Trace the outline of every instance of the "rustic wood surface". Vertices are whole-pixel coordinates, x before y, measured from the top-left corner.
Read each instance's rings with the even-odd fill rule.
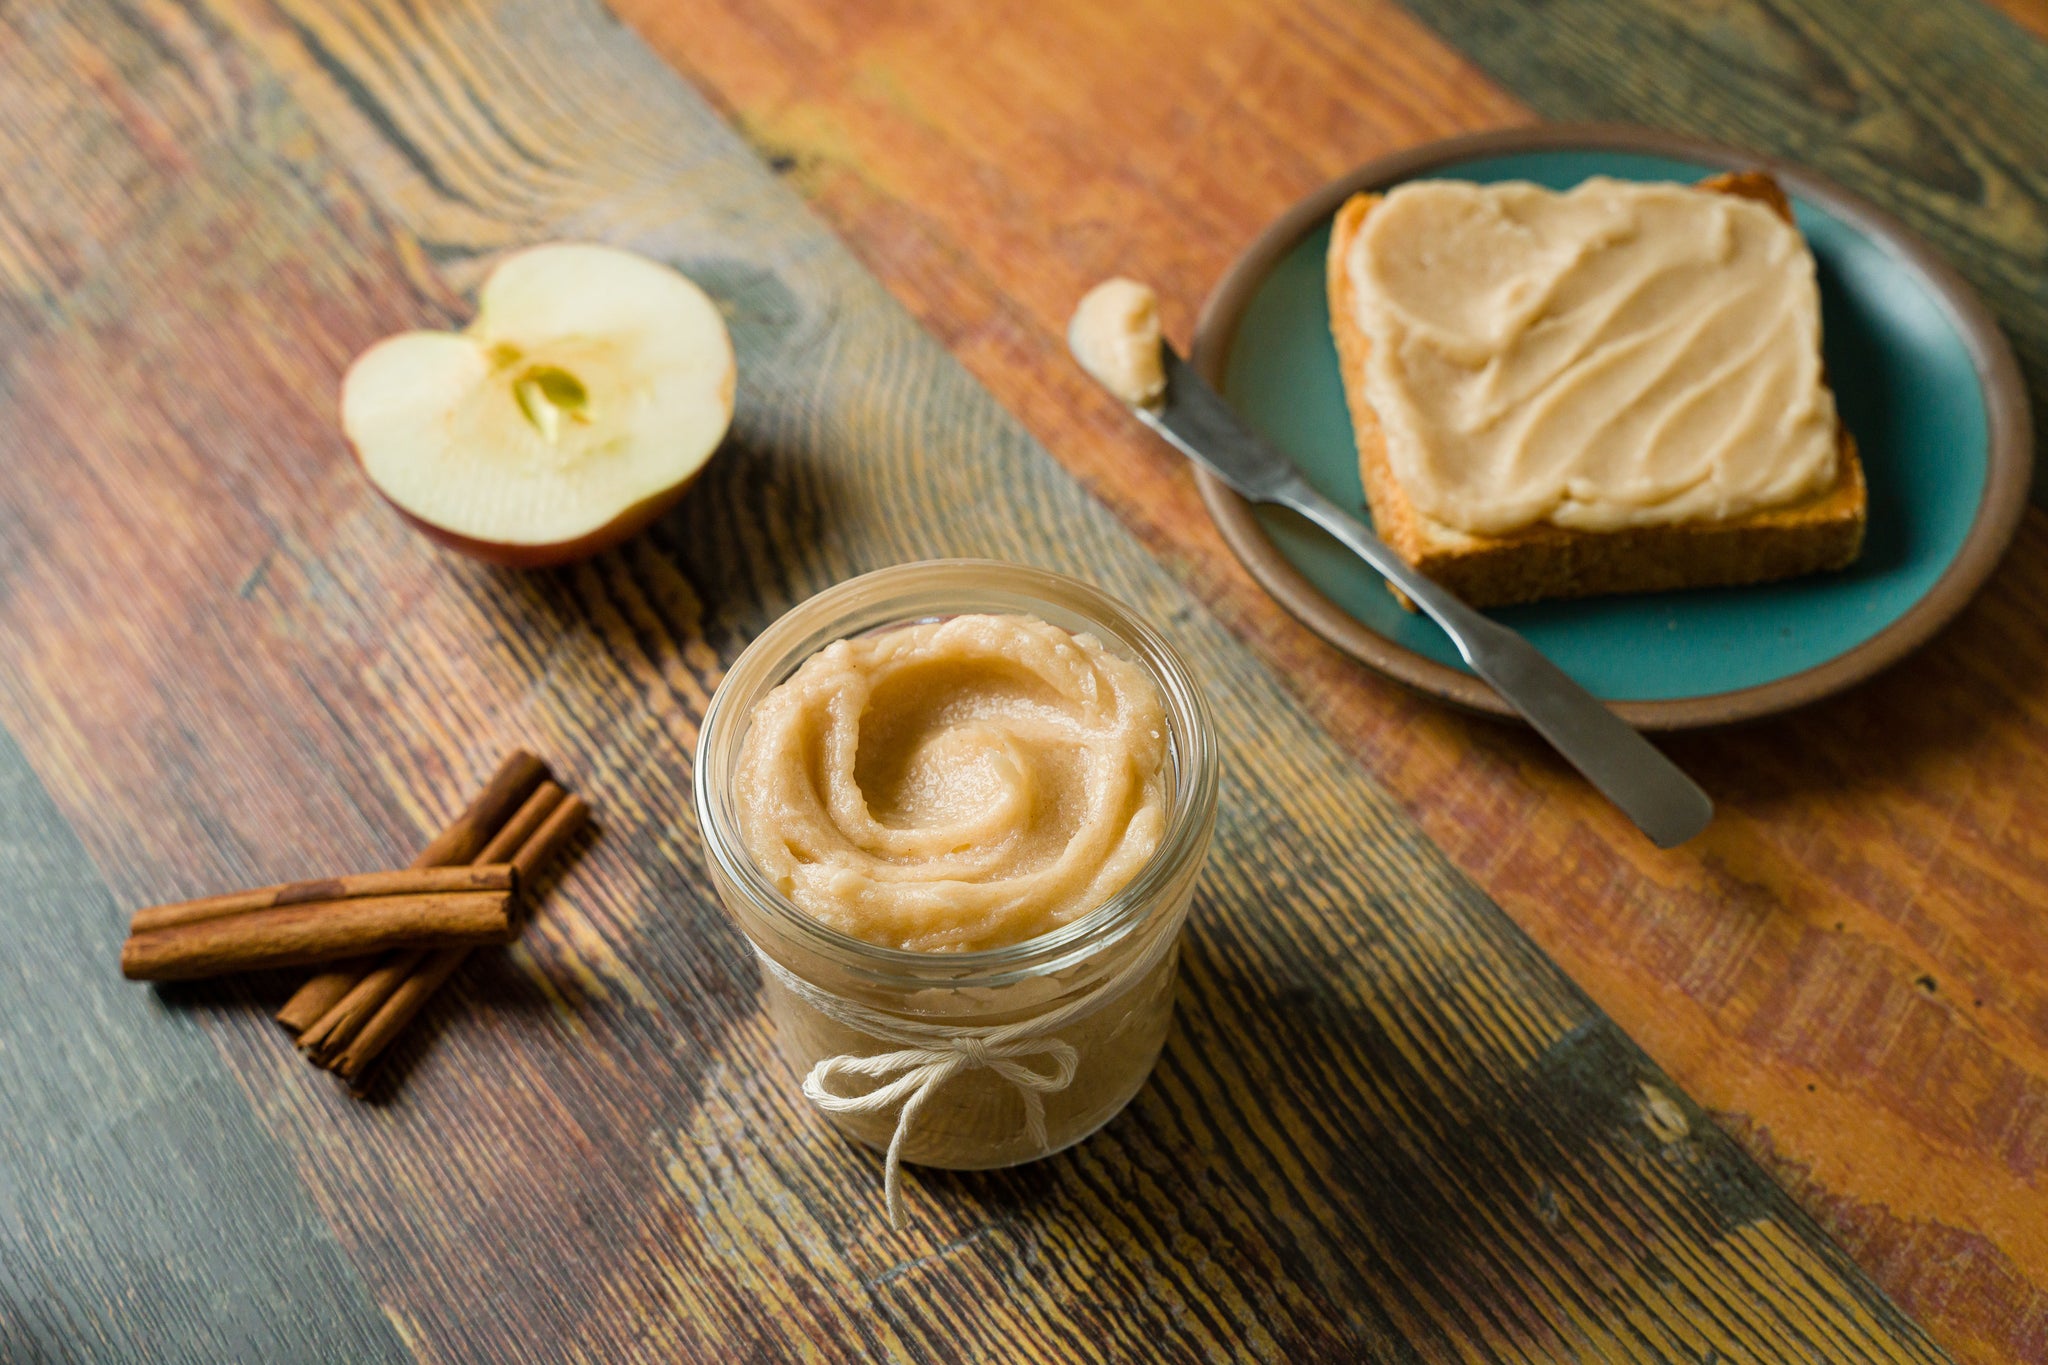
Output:
[[[2048,38],[2048,0],[1996,0],[1996,7],[2020,25],[2038,37]]]
[[[1939,1351],[1432,843],[1259,663],[934,344],[697,98],[612,18],[589,4],[76,0],[0,9],[0,713],[0,917],[10,941],[0,1022],[0,1354],[8,1358],[1157,1359],[1938,1359]],[[891,1233],[876,1208],[877,1164],[809,1116],[772,1051],[749,953],[708,892],[687,788],[697,720],[726,663],[776,613],[860,568],[950,551],[996,554],[1084,572],[1159,620],[1196,660],[1217,707],[1227,774],[1216,856],[1192,917],[1176,1031],[1155,1080],[1120,1120],[1069,1155],[1008,1173],[915,1176],[915,1224]],[[734,437],[690,499],[645,537],[585,566],[531,576],[495,571],[432,550],[367,490],[336,438],[334,384],[352,353],[392,329],[450,322],[501,250],[554,236],[601,236],[669,259],[700,279],[730,316],[743,375]],[[125,908],[244,885],[404,862],[515,742],[542,750],[598,814],[520,945],[478,957],[399,1047],[373,1103],[359,1104],[300,1063],[267,1017],[290,978],[152,991],[114,978]],[[1557,783],[1508,737],[1431,724],[1417,744],[1476,740],[1467,801],[1535,809]],[[1575,851],[1581,912],[1609,916],[1614,884],[1641,877],[1591,831]],[[1687,900],[1702,863],[1688,854],[1650,872]],[[1719,869],[1759,833],[1739,820],[1703,864]],[[1768,937],[1756,897],[1726,933]],[[1101,445],[1152,458],[1095,415]],[[1518,757],[1533,786],[1488,771]]]
[[[814,0],[752,0],[677,13],[657,0],[619,0],[619,10],[787,174],[897,296],[1267,662],[1464,869],[1955,1353],[1979,1360],[2048,1359],[2048,818],[2048,517],[2030,512],[2013,557],[1977,606],[1919,657],[1837,703],[1745,730],[1675,739],[1670,748],[1720,799],[1723,818],[1698,848],[1659,856],[1527,737],[1421,703],[1338,656],[1278,611],[1229,558],[1181,465],[1105,400],[1064,358],[1059,333],[1080,290],[1112,270],[1144,274],[1163,288],[1171,330],[1185,342],[1198,304],[1237,250],[1301,193],[1368,158],[1433,137],[1552,115],[1630,117],[1787,152],[1841,178],[1930,232],[2014,328],[2039,392],[2048,219],[2042,207],[2048,48],[1974,3],[1417,5],[1524,97],[1519,100],[1397,6],[1367,0],[851,7]],[[2048,33],[2042,0],[2007,0],[2015,18]]]

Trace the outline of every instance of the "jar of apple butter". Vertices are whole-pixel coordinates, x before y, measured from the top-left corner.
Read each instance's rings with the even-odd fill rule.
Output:
[[[986,561],[938,561],[889,568],[837,586],[791,610],[745,650],[718,689],[701,730],[694,789],[711,872],[724,904],[757,951],[779,1043],[812,1105],[848,1135],[886,1151],[890,1218],[900,1221],[899,1163],[982,1169],[1038,1159],[1078,1142],[1122,1110],[1151,1072],[1170,1023],[1180,931],[1213,828],[1217,785],[1215,738],[1207,705],[1190,670],[1150,626],[1096,588],[1046,571]]]

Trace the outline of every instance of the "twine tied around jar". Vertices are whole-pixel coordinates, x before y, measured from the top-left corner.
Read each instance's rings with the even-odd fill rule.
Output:
[[[1065,1090],[1073,1081],[1080,1059],[1075,1048],[1052,1033],[1112,1001],[1156,968],[1179,943],[1179,922],[1157,933],[1145,951],[1090,993],[1041,1015],[1002,1026],[979,1028],[925,1024],[875,1010],[820,989],[797,976],[756,947],[761,964],[786,989],[817,1012],[847,1028],[899,1045],[900,1050],[869,1056],[839,1055],[820,1060],[803,1079],[803,1094],[820,1109],[837,1113],[883,1113],[896,1106],[896,1122],[885,1160],[885,1199],[891,1227],[902,1227],[901,1152],[917,1113],[945,1082],[966,1071],[988,1069],[1012,1085],[1023,1103],[1026,1134],[1041,1155],[1049,1144],[1044,1097]],[[861,1094],[840,1094],[830,1083],[844,1077],[863,1077],[887,1082]],[[1044,1070],[1026,1063],[1039,1057],[1050,1063]]]

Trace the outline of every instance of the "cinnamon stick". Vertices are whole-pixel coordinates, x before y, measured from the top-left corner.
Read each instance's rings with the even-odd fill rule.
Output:
[[[334,1005],[299,1035],[298,1049],[317,1065],[325,1066],[354,1038],[366,1021],[374,1015],[425,957],[425,949],[410,949],[369,961]]]
[[[501,828],[507,813],[549,775],[545,764],[526,750],[515,750],[503,759],[478,797],[427,845],[411,864],[414,869],[469,862],[480,844]],[[367,960],[337,965],[307,980],[273,1017],[290,1032],[297,1036],[321,1018],[356,985],[372,963]]]
[[[369,1066],[467,957],[468,947],[456,947],[428,953],[332,1062],[331,1069],[357,1088]],[[568,794],[513,858],[513,865],[525,879],[561,851],[588,819],[588,807],[579,797]]]
[[[321,1017],[359,981],[362,975],[375,966],[375,958],[349,959],[329,966],[307,979],[275,1014],[274,1019],[291,1035],[302,1036],[304,1030]]]
[[[511,862],[557,810],[565,799],[575,800],[552,780],[542,783],[489,843],[477,856],[478,865]]]
[[[580,830],[587,820],[590,809],[582,798],[569,793],[536,832],[527,839],[511,860],[518,878],[524,881],[531,880],[541,867],[553,859]]]
[[[415,950],[393,956],[382,963],[362,965],[325,1010],[299,1032],[298,1046],[311,1060],[324,1065],[352,1040],[356,1034],[419,965],[423,954]],[[496,864],[513,856],[561,803],[564,793],[552,780],[542,782],[477,855],[478,859]]]
[[[351,1042],[335,1058],[329,1068],[352,1086],[358,1086],[369,1066],[466,959],[468,949],[449,949],[425,955],[423,962],[410,972]]]
[[[319,963],[402,947],[472,946],[509,941],[512,934],[511,890],[473,892],[434,892],[303,903],[181,924],[132,935],[123,946],[121,966],[124,977],[145,980],[191,979],[230,972]]]
[[[550,777],[547,765],[530,753],[517,749],[503,760],[484,790],[458,818],[444,829],[415,859],[415,866],[451,865],[472,862],[508,818],[539,784]]]
[[[371,897],[469,891],[504,891],[512,889],[514,872],[508,861],[491,867],[483,864],[377,872],[295,882],[193,900],[143,908],[131,918],[130,935],[256,911],[309,903],[339,901]]]

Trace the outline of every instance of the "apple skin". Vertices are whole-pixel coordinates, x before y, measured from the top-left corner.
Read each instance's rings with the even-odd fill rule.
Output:
[[[591,558],[613,548],[641,532],[676,505],[709,465],[708,461],[675,486],[628,508],[608,523],[578,537],[553,543],[503,544],[464,536],[419,518],[378,489],[380,497],[418,531],[441,546],[477,560],[505,568],[523,570],[551,568]]]

